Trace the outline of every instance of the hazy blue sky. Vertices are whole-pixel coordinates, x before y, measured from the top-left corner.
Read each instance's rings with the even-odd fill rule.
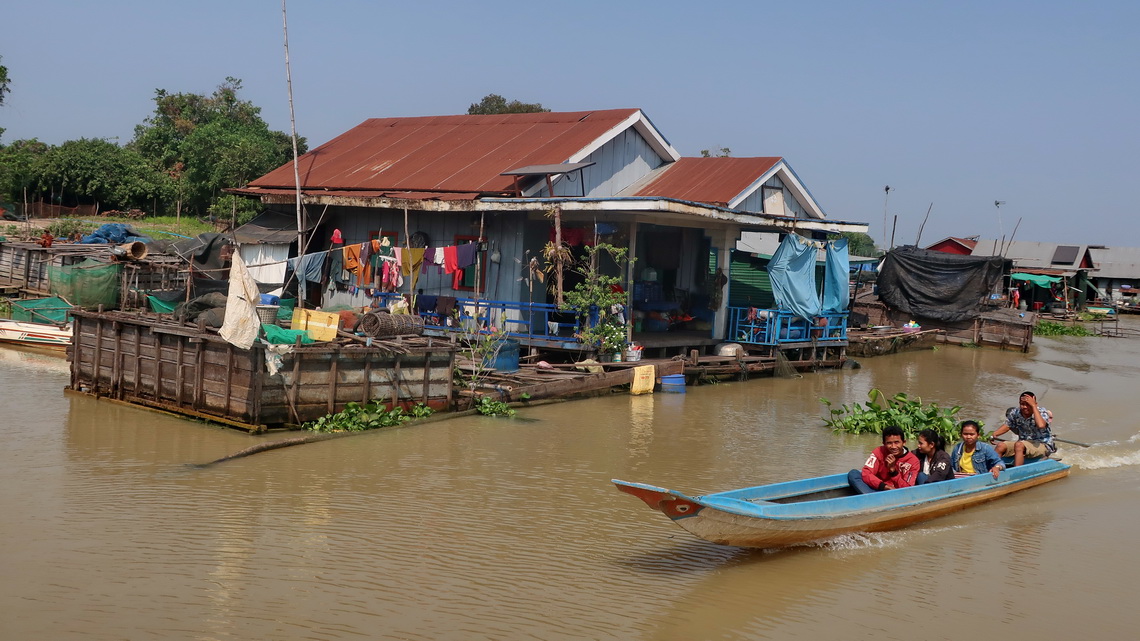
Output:
[[[704,148],[730,147],[734,156],[785,156],[831,218],[868,222],[876,239],[883,239],[884,185],[890,185],[889,214],[899,216],[896,244],[913,243],[929,203],[934,205],[921,245],[952,235],[1008,236],[1020,217],[1016,240],[1140,246],[1137,176],[1140,171],[1140,2],[879,2],[502,2],[291,1],[288,6],[293,84],[298,131],[315,146],[371,117],[458,114],[490,92],[560,110],[641,107],[681,154],[695,156]],[[0,12],[0,53],[11,77],[11,93],[0,113],[5,142],[32,137],[54,144],[81,137],[107,137],[125,144],[153,109],[154,89],[208,94],[228,76],[237,77],[272,128],[289,131],[279,0],[113,1],[38,0],[8,3]]]

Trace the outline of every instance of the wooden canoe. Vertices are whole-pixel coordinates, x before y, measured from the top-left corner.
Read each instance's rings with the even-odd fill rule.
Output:
[[[1002,471],[996,482],[990,474],[982,474],[908,488],[857,495],[849,487],[846,473],[741,489],[693,497],[665,488],[613,479],[617,488],[642,500],[653,509],[659,510],[681,527],[699,538],[719,544],[744,547],[775,548],[806,543],[850,533],[891,530],[941,516],[1067,476],[1071,467],[1053,459],[1042,459]]]

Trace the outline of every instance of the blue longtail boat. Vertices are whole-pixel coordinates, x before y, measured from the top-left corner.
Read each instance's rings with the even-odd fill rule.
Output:
[[[742,547],[775,548],[807,543],[850,533],[886,531],[931,519],[1067,476],[1071,466],[1054,459],[1044,458],[1002,471],[997,480],[987,473],[912,487],[858,495],[849,488],[846,473],[733,490],[693,497],[665,488],[613,479],[617,488],[640,499],[695,536],[714,543]]]

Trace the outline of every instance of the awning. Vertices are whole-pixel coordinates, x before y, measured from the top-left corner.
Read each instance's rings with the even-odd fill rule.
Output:
[[[1011,279],[1031,282],[1041,287],[1049,288],[1051,284],[1062,282],[1062,277],[1057,277],[1035,274],[1031,274],[1020,272],[1011,273]]]

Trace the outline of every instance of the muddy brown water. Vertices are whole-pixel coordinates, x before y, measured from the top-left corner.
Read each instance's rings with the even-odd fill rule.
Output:
[[[257,437],[65,393],[66,362],[5,349],[0,360],[0,489],[0,639],[929,639],[977,637],[1131,639],[1140,623],[1133,590],[1139,573],[1140,426],[1137,409],[1140,339],[1111,339],[1038,339],[1032,354],[954,348],[865,359],[862,369],[689,388],[686,394],[621,395],[525,409],[520,420],[470,417],[278,450],[203,469],[191,468],[259,442]],[[1037,390],[1062,437],[1095,445],[1061,450],[1075,470],[1069,478],[928,523],[885,534],[852,536],[781,551],[735,549],[699,541],[608,482],[615,477],[700,493],[841,471],[860,465],[875,438],[835,435],[822,426],[820,396],[844,403],[862,402],[872,387],[954,405],[994,426],[1022,389]]]

